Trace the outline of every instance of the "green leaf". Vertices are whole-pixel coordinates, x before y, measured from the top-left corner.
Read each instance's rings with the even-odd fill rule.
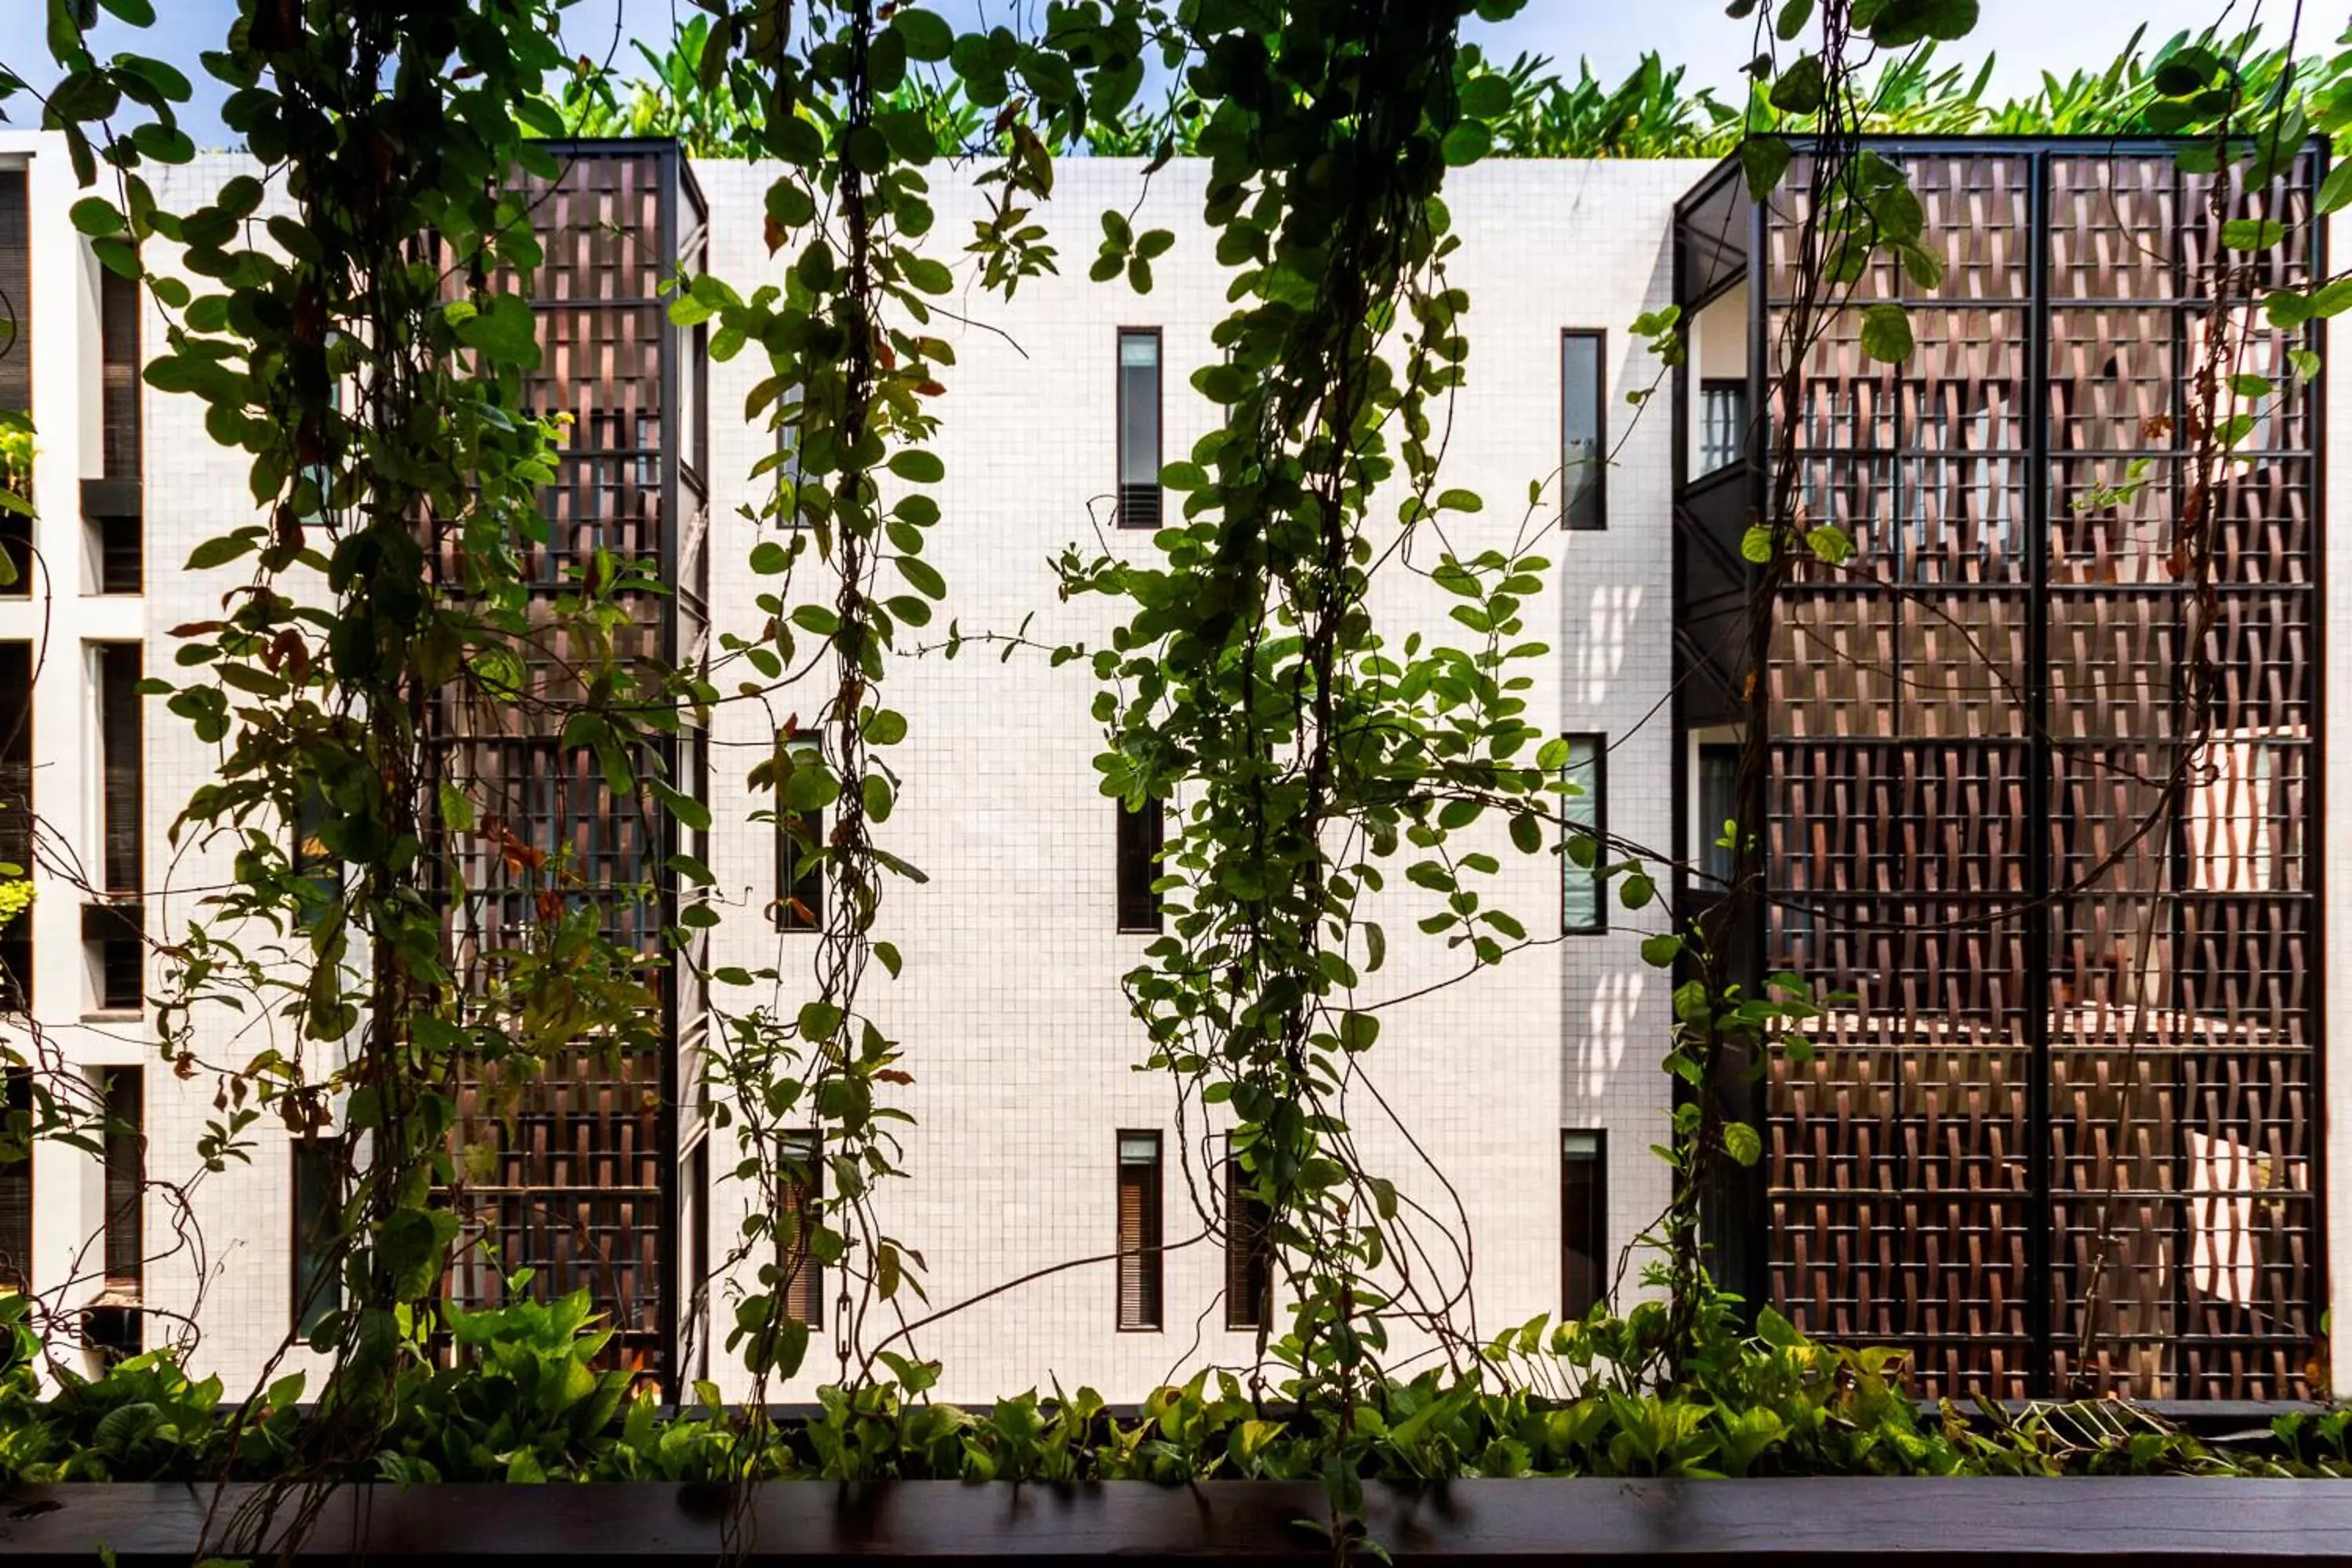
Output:
[[[255,541],[248,532],[218,537],[201,542],[191,553],[185,569],[191,571],[210,570],[232,562],[250,552],[255,547]]]
[[[679,792],[659,780],[647,779],[646,783],[650,793],[684,826],[691,831],[707,832],[711,828],[712,816],[707,805]]]
[[[2284,225],[2278,220],[2241,218],[2226,221],[2222,226],[2221,242],[2224,247],[2242,251],[2257,251],[2272,248],[2283,241],[2285,232]]]
[[[892,473],[911,482],[924,484],[936,484],[944,478],[944,465],[937,455],[924,449],[909,448],[898,452],[890,458],[887,466]]]
[[[1462,86],[1458,97],[1459,107],[1464,115],[1482,121],[1500,120],[1510,112],[1514,97],[1508,79],[1499,74],[1486,73],[1473,78]]]
[[[1743,139],[1738,149],[1739,161],[1751,199],[1761,203],[1778,187],[1790,167],[1793,156],[1790,143],[1783,137],[1768,134],[1754,134]]]
[[[155,25],[156,16],[150,0],[100,0],[108,12],[134,27],[147,27]]]
[[[1640,951],[1643,962],[1653,967],[1669,968],[1679,957],[1685,942],[1680,936],[1669,933],[1649,935],[1642,942]]]
[[[1817,559],[1831,564],[1842,564],[1852,557],[1854,548],[1853,541],[1843,531],[1832,525],[1824,524],[1810,530],[1805,536],[1808,546]]]
[[[1825,100],[1825,79],[1822,64],[1817,54],[1808,53],[1800,57],[1782,71],[1769,90],[1769,100],[1773,107],[1791,115],[1808,115],[1820,111]]]
[[[1804,1342],[1802,1337],[1783,1314],[1769,1305],[1759,1309],[1757,1322],[1757,1336],[1772,1348],[1782,1350],[1796,1348]]]
[[[2317,197],[2317,210],[2323,214],[2337,211],[2352,202],[2352,160],[2335,163],[2321,186]]]
[[[917,591],[934,600],[943,599],[945,593],[945,584],[939,573],[928,563],[916,557],[900,555],[892,557],[894,563],[901,574]]]
[[[1887,0],[1868,16],[1870,40],[1882,47],[1900,47],[1926,40],[1952,41],[1965,37],[1976,27],[1979,14],[1979,0]]]
[[[1792,41],[1798,37],[1810,19],[1813,9],[1813,0],[1785,0],[1774,25],[1775,36],[1783,41]]]
[[[954,44],[954,34],[949,23],[936,13],[902,5],[892,16],[890,26],[899,35],[908,58],[922,62],[934,62],[948,59]]]
[[[1447,166],[1460,167],[1474,163],[1486,155],[1492,145],[1492,131],[1480,120],[1465,120],[1456,123],[1446,132],[1441,144],[1441,153]]]
[[[1913,352],[1915,344],[1907,312],[1898,303],[1883,302],[1868,306],[1864,311],[1861,329],[1861,345],[1866,357],[1882,363],[1895,363],[1906,359]]]
[[[1740,550],[1742,557],[1749,563],[1759,564],[1769,563],[1772,557],[1773,535],[1771,529],[1758,523],[1748,528],[1742,537]]]
[[[1757,1163],[1762,1153],[1761,1139],[1757,1130],[1745,1121],[1729,1121],[1724,1125],[1722,1132],[1726,1152],[1742,1167],[1751,1167]]]
[[[1360,1052],[1369,1048],[1376,1040],[1380,1028],[1379,1019],[1370,1014],[1350,1010],[1343,1014],[1340,1020],[1339,1037],[1342,1048],[1351,1053]]]
[[[89,196],[75,202],[69,210],[70,222],[79,232],[91,237],[107,237],[121,232],[126,227],[122,216],[111,204],[100,197]]]

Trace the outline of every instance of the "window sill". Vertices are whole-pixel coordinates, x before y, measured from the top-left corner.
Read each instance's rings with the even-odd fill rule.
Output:
[[[129,1009],[103,1009],[87,1010],[80,1015],[80,1021],[84,1023],[114,1023],[143,1021],[145,1016],[142,1008]]]

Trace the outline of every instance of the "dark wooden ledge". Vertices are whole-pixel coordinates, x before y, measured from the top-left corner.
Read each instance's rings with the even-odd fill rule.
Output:
[[[1374,1535],[1403,1563],[1620,1565],[1666,1558],[1684,1567],[1769,1562],[1997,1565],[2008,1561],[2179,1565],[2352,1563],[2352,1482],[2186,1479],[1897,1480],[1842,1479],[1697,1482],[1580,1480],[1465,1481],[1422,1489],[1376,1487],[1367,1500]],[[1130,1563],[1329,1561],[1329,1546],[1300,1521],[1322,1515],[1321,1489],[1312,1484],[1219,1481],[1182,1489],[1125,1482],[1066,1488],[941,1482],[772,1484],[758,1490],[743,1562],[818,1565],[902,1557],[936,1564],[1116,1557]],[[475,1559],[511,1563],[715,1563],[723,1555],[724,1501],[709,1489],[648,1484],[341,1489],[296,1556],[305,1563]],[[92,1568],[103,1545],[127,1568],[195,1561],[210,1488],[116,1484],[20,1489],[0,1503],[0,1558]],[[273,1556],[278,1542],[205,1541],[206,1556]],[[253,1489],[237,1486],[222,1500],[232,1507]]]

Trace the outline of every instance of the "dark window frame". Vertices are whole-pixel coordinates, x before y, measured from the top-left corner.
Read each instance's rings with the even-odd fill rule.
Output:
[[[29,1294],[35,1285],[32,1277],[39,1231],[35,1162],[30,1156],[29,1142],[33,1121],[32,1076],[30,1068],[7,1068],[0,1079],[0,1113],[6,1115],[12,1135],[21,1130],[29,1143],[26,1156],[0,1162],[0,1192],[11,1199],[21,1191],[21,1235],[16,1234],[17,1203],[0,1200],[0,1294]]]
[[[789,1253],[783,1252],[780,1239],[780,1266],[787,1270],[789,1278],[778,1280],[786,1311],[814,1331],[824,1329],[825,1310],[824,1267],[807,1245],[810,1206],[822,1202],[824,1190],[824,1167],[822,1130],[808,1129],[784,1133],[784,1160],[806,1168],[806,1180],[798,1179],[787,1169],[780,1169],[779,1212],[792,1212],[804,1216],[798,1246]]]
[[[1164,1237],[1164,1141],[1159,1130],[1124,1129],[1115,1131],[1115,1218],[1114,1321],[1121,1333],[1164,1332],[1167,1316]],[[1130,1243],[1127,1224],[1128,1195],[1131,1187],[1141,1194],[1137,1205],[1138,1233]],[[1131,1266],[1135,1277],[1139,1312],[1131,1321],[1129,1312],[1129,1278]],[[1129,1143],[1149,1141],[1149,1159],[1129,1160]]]
[[[1138,531],[1156,531],[1163,524],[1165,495],[1158,478],[1165,464],[1166,439],[1165,349],[1164,336],[1161,327],[1120,326],[1115,331],[1115,522],[1118,529]],[[1150,521],[1130,521],[1127,479],[1128,380],[1124,347],[1129,338],[1148,339],[1153,345],[1152,384],[1154,399],[1151,503]]]
[[[1271,1214],[1249,1188],[1247,1176],[1229,1134],[1223,1169],[1223,1213],[1225,1234],[1224,1326],[1230,1331],[1255,1331],[1272,1325],[1276,1269],[1271,1230]]]
[[[1748,421],[1748,385],[1745,377],[1704,377],[1699,384],[1699,444],[1697,472],[1702,478],[1738,465],[1745,458]],[[1727,446],[1710,444],[1717,423],[1715,417],[1717,401],[1727,398],[1732,404]]]
[[[289,1140],[290,1228],[289,1315],[295,1338],[306,1342],[320,1322],[343,1307],[341,1268],[316,1268],[322,1230],[331,1237],[346,1194],[339,1190],[343,1184],[344,1139],[339,1134],[315,1134]],[[305,1159],[315,1163],[306,1173]],[[331,1190],[322,1195],[320,1189],[323,1184]],[[326,1207],[313,1207],[323,1200]]]
[[[1123,797],[1118,801],[1115,848],[1117,928],[1120,933],[1155,934],[1165,930],[1163,896],[1150,885],[1161,875],[1160,856],[1165,846],[1166,804],[1155,797],[1147,799],[1141,808],[1130,810]]]
[[[1580,795],[1562,795],[1560,807],[1561,855],[1560,910],[1562,933],[1580,935],[1604,934],[1609,931],[1609,879],[1605,868],[1608,857],[1607,766],[1610,745],[1606,733],[1580,731],[1563,735],[1570,752],[1561,770],[1565,780],[1585,785]],[[1591,890],[1591,921],[1580,923],[1572,918],[1570,888],[1578,879],[1589,879]],[[1595,865],[1589,870],[1576,864],[1567,852],[1573,836],[1590,837],[1595,843]],[[1589,780],[1579,780],[1575,775],[1580,765],[1576,754],[1580,743],[1591,747]],[[1582,820],[1571,815],[1581,805],[1589,815]]]
[[[32,824],[37,816],[37,782],[34,768],[36,716],[31,700],[33,660],[30,640],[0,638],[0,864],[13,865],[27,878],[34,870]],[[0,927],[0,1011],[30,1010],[37,997],[35,916],[28,909]]]
[[[104,1164],[102,1229],[106,1291],[121,1300],[138,1301],[143,1295],[143,1207],[145,1138],[145,1073],[140,1067],[114,1067],[100,1071],[105,1117],[102,1136]]]
[[[780,784],[773,810],[775,851],[774,896],[771,907],[774,928],[780,932],[805,935],[820,933],[824,929],[830,868],[826,855],[825,812],[822,806],[803,813],[785,806]],[[815,738],[804,732],[786,736],[786,748],[814,746]],[[813,858],[805,867],[802,866],[803,842]]]
[[[1607,331],[1596,328],[1564,328],[1561,332],[1558,361],[1559,423],[1561,483],[1560,528],[1570,531],[1606,531],[1608,528],[1608,493],[1609,448]],[[1569,427],[1569,345],[1580,341],[1593,344],[1594,457],[1590,463],[1590,479],[1578,481],[1579,464],[1571,455]],[[1578,521],[1580,509],[1589,514],[1589,521]],[[1590,497],[1589,509],[1579,506]]]
[[[1607,1196],[1607,1135],[1605,1130],[1594,1128],[1562,1129],[1560,1150],[1560,1300],[1563,1321],[1580,1321],[1595,1306],[1606,1302],[1610,1294]],[[1580,1206],[1590,1235],[1580,1238],[1574,1232]],[[1574,1245],[1580,1238],[1586,1242],[1582,1248]]]
[[[100,866],[105,892],[111,897],[137,897],[144,892],[144,700],[137,689],[143,677],[143,645],[134,641],[104,641],[92,644],[96,661],[97,729],[100,743]],[[129,741],[128,758],[118,755],[117,742]],[[118,710],[119,703],[128,703],[128,713]]]

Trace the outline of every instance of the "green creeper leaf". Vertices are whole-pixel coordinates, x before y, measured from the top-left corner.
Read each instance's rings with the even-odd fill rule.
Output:
[[[1498,74],[1487,73],[1475,77],[1463,85],[1457,99],[1463,115],[1483,121],[1496,121],[1508,114],[1512,106],[1512,91],[1508,79]]]
[[[1732,1121],[1725,1124],[1722,1133],[1726,1151],[1740,1166],[1747,1167],[1755,1165],[1762,1154],[1762,1145],[1759,1134],[1752,1125],[1742,1121]]]
[[[2352,162],[2340,162],[2334,165],[2322,184],[2317,197],[2317,210],[2324,215],[2341,209],[2352,201]]]
[[[2221,243],[2227,249],[2254,251],[2268,249],[2279,245],[2284,237],[2284,226],[2281,221],[2241,218],[2226,221],[2222,227]]]
[[[1777,188],[1787,173],[1792,159],[1792,148],[1786,139],[1776,135],[1754,134],[1744,138],[1738,148],[1740,165],[1751,199],[1762,202]]]
[[[1542,847],[1542,828],[1532,815],[1519,814],[1511,817],[1509,826],[1510,837],[1516,847],[1523,853],[1532,854],[1539,852]]]
[[[908,729],[908,722],[904,716],[893,710],[878,709],[867,712],[863,724],[863,733],[869,743],[877,746],[894,745],[904,740]]]
[[[927,563],[916,557],[899,555],[892,558],[898,571],[916,590],[932,600],[943,599],[945,593],[945,584],[939,573]]]
[[[1884,363],[1900,363],[1912,353],[1915,344],[1907,312],[1898,303],[1880,302],[1864,310],[1861,331],[1861,345],[1866,357]]]
[[[1807,544],[1817,559],[1831,564],[1842,564],[1853,555],[1854,547],[1851,539],[1843,531],[1832,525],[1822,525],[1810,530],[1806,535]]]
[[[154,26],[156,16],[150,0],[100,0],[106,11],[134,27],[146,27]]]
[[[937,455],[919,448],[909,448],[895,453],[887,464],[890,471],[900,478],[919,484],[936,484],[944,479],[944,464]]]
[[[1641,943],[1641,955],[1645,963],[1657,968],[1669,968],[1679,957],[1684,946],[1683,938],[1670,933],[1647,936]]]
[[[1769,527],[1760,524],[1749,526],[1743,534],[1740,549],[1744,559],[1755,564],[1768,564],[1772,557],[1773,535]]]
[[[1352,1054],[1370,1048],[1379,1035],[1380,1020],[1370,1014],[1350,1010],[1342,1015],[1339,1033],[1341,1047]]]
[[[1866,25],[1860,6],[1853,21],[1857,27],[1867,26],[1872,41],[1882,47],[1900,47],[1926,40],[1952,41],[1965,37],[1976,27],[1979,14],[1979,0],[1886,0],[1869,13]]]
[[[646,779],[646,783],[649,792],[684,826],[691,831],[707,832],[711,828],[712,816],[707,805],[679,792],[659,780]]]
[[[1446,164],[1454,167],[1462,167],[1477,162],[1487,154],[1493,141],[1492,132],[1482,121],[1466,120],[1458,122],[1447,131],[1441,144],[1441,153]]]
[[[125,226],[123,218],[111,204],[100,197],[89,196],[75,202],[69,210],[69,217],[74,227],[82,234],[96,237],[110,236],[121,232]]]
[[[1769,94],[1769,100],[1774,108],[1793,115],[1808,115],[1819,111],[1823,105],[1826,88],[1822,64],[1818,55],[1808,52],[1791,63],[1777,79]]]
[[[936,13],[902,5],[891,17],[890,26],[899,35],[908,58],[922,62],[935,62],[949,58],[955,41],[953,31],[949,23]]]

